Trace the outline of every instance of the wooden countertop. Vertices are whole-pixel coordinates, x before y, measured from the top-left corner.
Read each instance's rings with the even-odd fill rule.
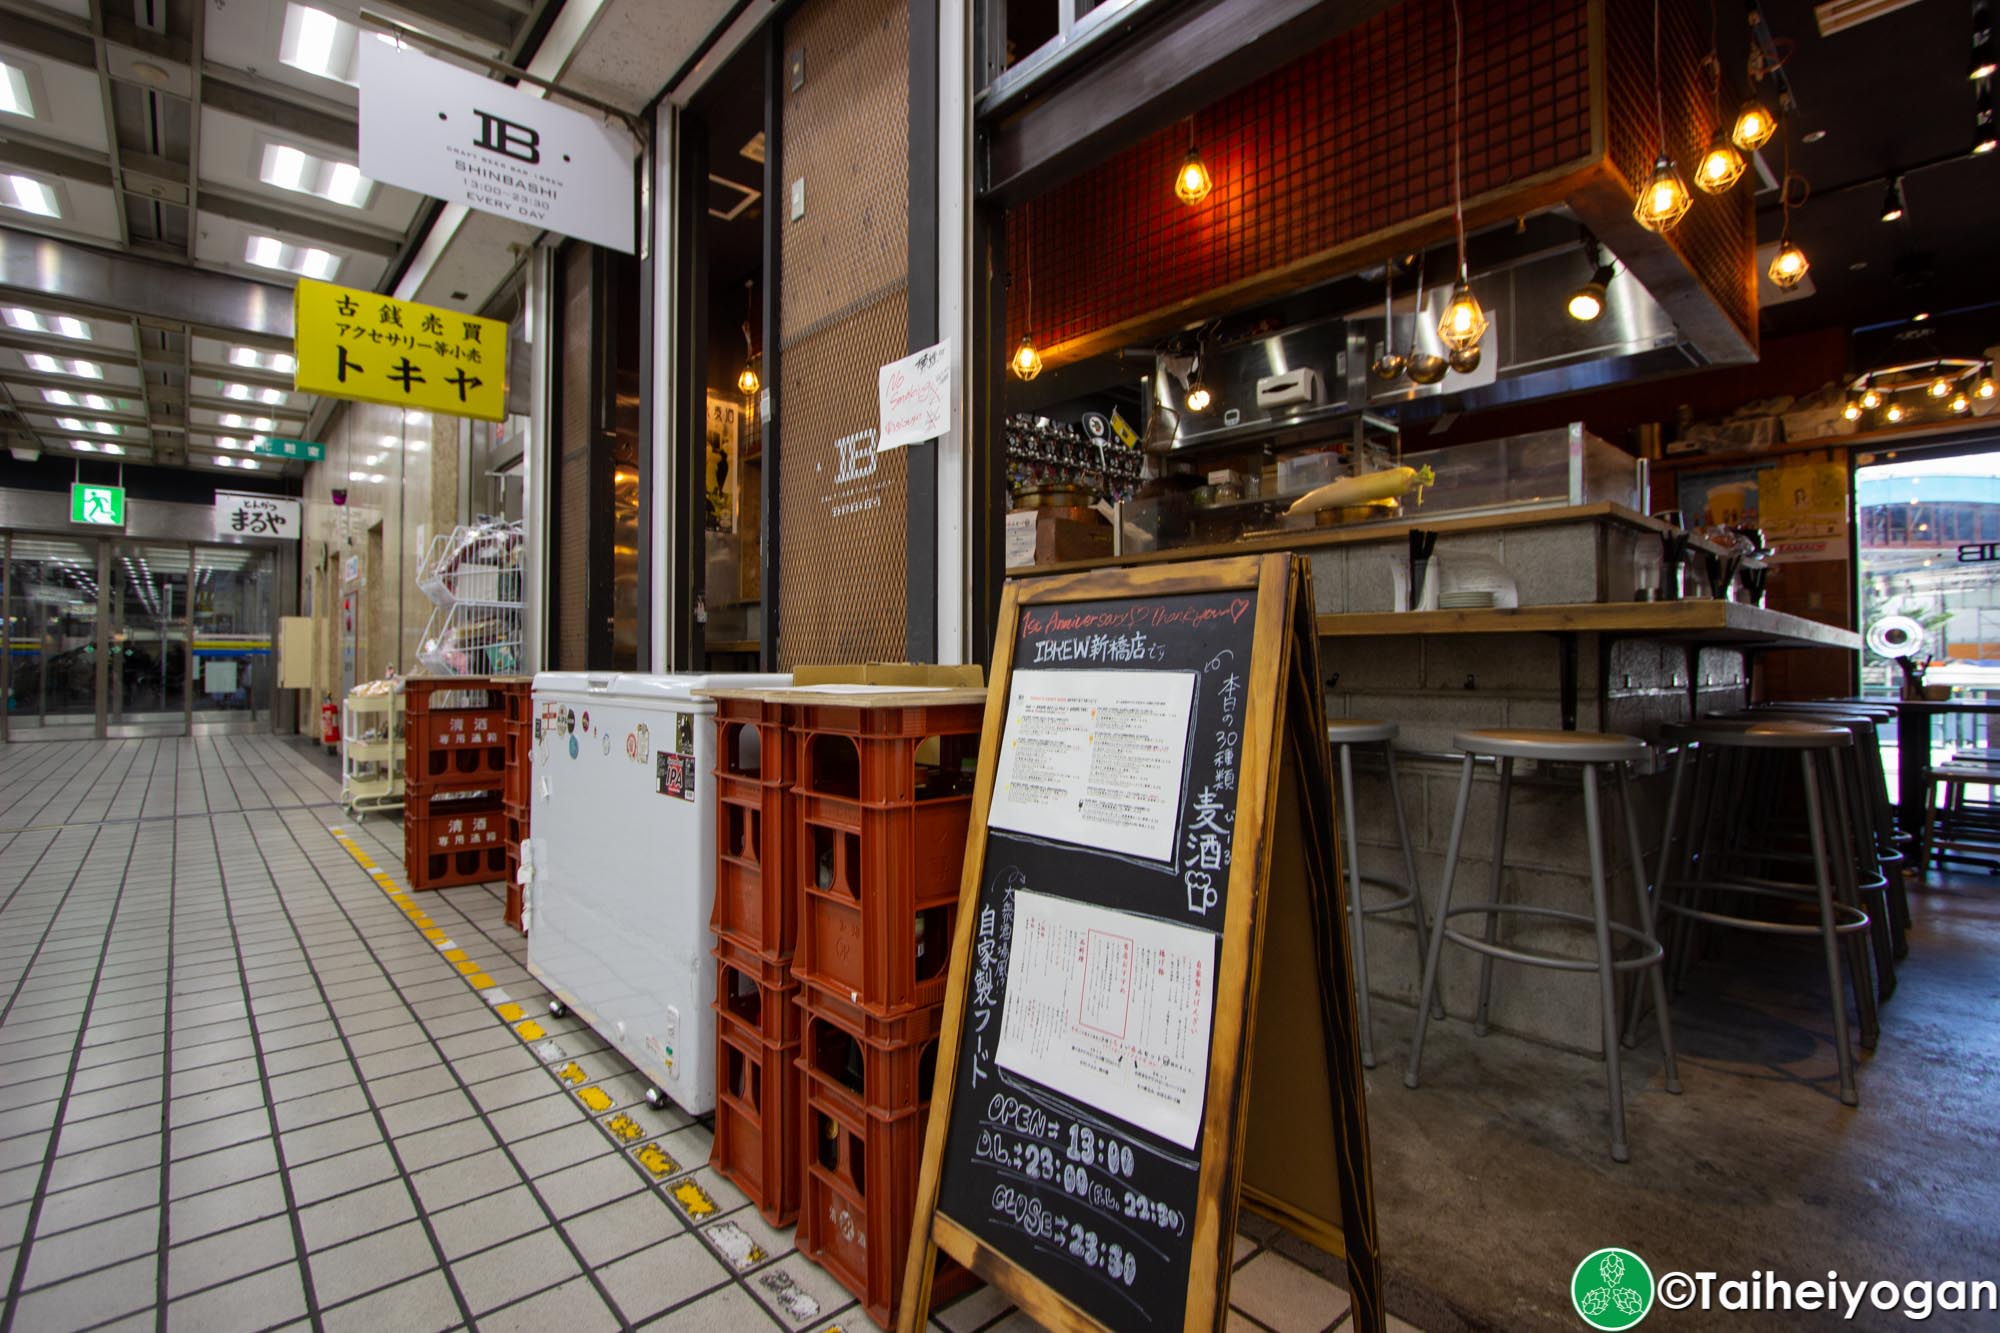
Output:
[[[1744,604],[1711,600],[1529,606],[1516,609],[1488,609],[1405,612],[1327,614],[1317,617],[1318,633],[1324,637],[1518,633],[1590,633],[1767,648],[1801,648],[1824,647],[1858,650],[1862,645],[1860,634],[1786,613]]]
[[[725,688],[699,689],[692,692],[695,698],[716,699],[740,699],[831,707],[847,707],[863,709],[984,705],[989,695],[985,688],[949,687],[936,689],[885,687],[836,687]]]
[[[1266,551],[1307,550],[1356,543],[1403,541],[1412,529],[1442,534],[1524,528],[1564,523],[1610,521],[1660,533],[1672,531],[1667,524],[1612,501],[1452,517],[1445,513],[1429,519],[1421,511],[1393,520],[1378,520],[1325,528],[1307,528],[1213,544],[1131,553],[1126,555],[1009,568],[1007,577],[1029,577],[1094,569],[1257,553]]]

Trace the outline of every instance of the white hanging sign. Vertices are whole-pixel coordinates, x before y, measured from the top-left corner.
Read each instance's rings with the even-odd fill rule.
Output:
[[[216,491],[213,505],[213,528],[215,536],[298,540],[301,532],[301,506],[298,500],[262,494]]]
[[[364,176],[621,251],[634,253],[634,141],[625,128],[410,49],[366,38],[360,44],[359,168]]]
[[[881,425],[878,450],[889,450],[934,439],[949,433],[952,378],[950,339],[878,369],[878,388]]]

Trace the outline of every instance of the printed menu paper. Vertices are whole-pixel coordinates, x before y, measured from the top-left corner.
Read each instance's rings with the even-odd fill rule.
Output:
[[[1175,671],[1018,671],[1012,672],[1010,698],[988,822],[989,826],[1166,863],[1172,862],[1196,673]]]
[[[1200,1134],[1213,1012],[1216,935],[1201,930],[1030,891],[1016,892],[1004,1010],[995,1058],[998,1065],[1122,1121],[1192,1149]]]

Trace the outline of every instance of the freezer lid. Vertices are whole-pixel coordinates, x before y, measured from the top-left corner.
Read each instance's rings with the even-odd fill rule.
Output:
[[[555,694],[585,698],[594,697],[671,702],[710,707],[709,701],[693,699],[694,690],[718,688],[783,688],[792,684],[790,673],[745,673],[661,674],[604,672],[541,672],[534,679],[533,690],[536,695]]]

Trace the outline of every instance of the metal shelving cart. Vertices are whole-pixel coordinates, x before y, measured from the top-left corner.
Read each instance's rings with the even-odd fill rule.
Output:
[[[393,691],[383,690],[377,683],[352,690],[344,700],[342,723],[342,782],[341,803],[358,820],[368,813],[398,810],[403,806],[405,785],[404,760],[405,698],[399,681]]]

